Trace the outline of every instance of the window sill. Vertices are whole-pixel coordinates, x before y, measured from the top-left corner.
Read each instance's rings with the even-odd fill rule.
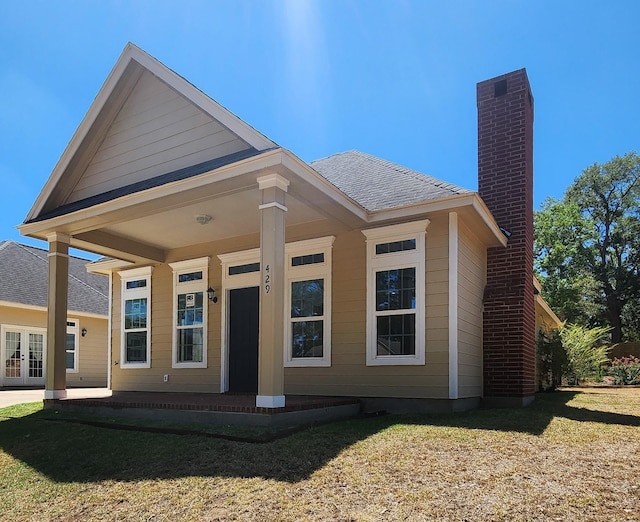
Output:
[[[394,366],[425,365],[425,361],[423,357],[417,356],[377,356],[375,357],[368,357],[366,363],[367,366]]]

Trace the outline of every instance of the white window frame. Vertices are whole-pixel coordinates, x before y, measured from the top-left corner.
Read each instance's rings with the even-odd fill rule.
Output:
[[[76,319],[71,319],[67,318],[67,329],[66,331],[67,335],[72,334],[74,335],[74,340],[75,344],[74,349],[74,367],[70,369],[66,368],[67,373],[79,373],[79,321]],[[69,349],[68,351],[65,344],[65,352],[68,353]],[[66,357],[65,359],[65,368],[66,366]]]
[[[209,257],[203,257],[169,264],[173,271],[173,303],[172,326],[172,368],[207,368],[208,334],[208,297],[207,293],[208,285],[208,281]],[[202,361],[196,361],[182,362],[178,361],[179,350],[178,349],[178,331],[180,328],[177,323],[178,311],[178,294],[187,293],[201,293],[203,294],[203,321],[202,326],[203,346]],[[183,282],[179,282],[179,276],[190,272],[202,272],[202,279],[193,281]]]
[[[361,231],[366,236],[367,254],[367,312],[366,325],[367,331],[366,354],[366,366],[397,365],[424,365],[426,348],[425,337],[425,320],[426,310],[425,287],[426,230],[430,222],[429,220],[423,220],[365,230]],[[413,312],[415,316],[415,353],[411,355],[377,355],[377,317],[381,315],[394,315],[387,312],[380,312],[376,310],[376,272],[398,269],[415,268],[416,272],[415,285],[415,308],[404,310],[405,314]],[[376,245],[380,244],[415,239],[416,249],[395,252],[376,254]],[[398,310],[399,314],[404,311]]]
[[[121,344],[120,367],[124,369],[151,368],[151,321],[152,317],[151,308],[151,276],[153,269],[152,265],[118,272],[121,279]],[[125,330],[125,304],[128,299],[147,298],[146,325],[145,329],[139,329]],[[126,333],[129,331],[141,331],[146,330],[146,344],[147,350],[145,362],[127,362],[126,357]],[[127,282],[146,279],[146,286],[142,288],[126,289]]]
[[[332,247],[336,236],[327,236],[325,237],[291,243],[285,245],[286,275],[285,300],[285,332],[284,367],[331,367],[331,325]],[[291,283],[323,278],[323,316],[315,316],[307,319],[323,321],[323,357],[316,357],[294,358],[292,352],[292,324],[306,318],[291,318]],[[324,262],[296,266],[291,265],[293,257],[324,253]]]

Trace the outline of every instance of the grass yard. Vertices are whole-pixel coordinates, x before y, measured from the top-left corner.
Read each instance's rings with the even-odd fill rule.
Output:
[[[196,434],[178,435],[116,430],[49,420],[51,413],[42,411],[38,404],[23,405],[0,410],[0,519],[16,521],[140,520],[149,521],[180,520],[206,521],[219,520],[321,520],[368,521],[391,520],[489,521],[577,520],[582,521],[640,521],[640,388],[567,390],[539,396],[532,407],[516,410],[484,410],[467,413],[413,417],[387,416],[353,420],[312,428],[269,443],[234,442]]]

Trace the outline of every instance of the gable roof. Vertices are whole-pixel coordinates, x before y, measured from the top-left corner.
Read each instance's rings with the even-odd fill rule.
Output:
[[[48,251],[8,240],[0,242],[0,272],[2,283],[0,287],[0,301],[47,308],[48,278]],[[104,315],[108,315],[108,278],[102,275],[87,273],[86,266],[89,260],[73,256],[69,256],[68,308],[70,312],[80,312]]]
[[[311,167],[327,180],[368,211],[385,210],[452,196],[473,193],[471,191],[368,154],[354,150],[337,154],[310,163]]]
[[[130,42],[125,48],[69,143],[24,221],[30,222],[63,206],[122,186],[169,174],[194,164],[217,159],[239,151],[259,152],[278,147],[275,143],[226,109],[169,68]],[[133,129],[127,126],[127,117],[135,107],[150,101],[156,106],[144,106],[150,118],[146,125]],[[122,136],[131,136],[131,132],[143,141],[135,151],[112,146],[122,142]],[[153,152],[174,148],[175,156],[158,158],[158,164],[147,164],[144,159],[160,156]],[[176,147],[183,134],[188,134],[199,149]],[[112,179],[104,179],[104,171],[94,163],[103,163],[110,162]],[[121,131],[119,136],[110,135],[114,123],[121,123],[115,131]],[[113,167],[119,160],[122,169]],[[217,133],[219,139],[210,138]]]

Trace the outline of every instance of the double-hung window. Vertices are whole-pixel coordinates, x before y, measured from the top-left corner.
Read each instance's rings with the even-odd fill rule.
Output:
[[[66,371],[69,373],[73,373],[78,372],[78,322],[74,320],[67,320],[66,343]]]
[[[367,346],[366,365],[425,365],[425,236],[429,220],[424,220],[362,231],[367,239]]]
[[[152,267],[143,267],[130,270],[120,271],[122,300],[121,307],[121,360],[120,367],[125,368],[151,368],[151,277]]]
[[[207,307],[208,267],[209,257],[196,259],[174,263],[170,263],[173,273],[173,288],[174,292],[173,315],[173,346],[172,367],[177,368],[207,368]]]
[[[285,319],[286,321],[285,366],[296,367],[323,366],[331,366],[331,253],[334,236],[327,237],[287,244],[286,249],[287,277]]]

